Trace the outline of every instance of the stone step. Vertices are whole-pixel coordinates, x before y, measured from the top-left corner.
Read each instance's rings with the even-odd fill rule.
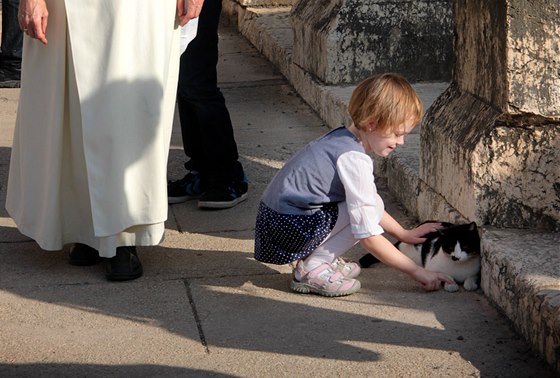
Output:
[[[560,233],[541,233],[529,230],[493,229],[482,226],[482,260],[481,285],[485,295],[510,319],[513,325],[531,344],[556,371],[560,372]],[[337,127],[350,122],[347,113],[347,105],[354,86],[328,86],[320,83],[292,62],[293,36],[290,19],[290,7],[250,8],[240,6],[237,2],[225,0],[224,5],[224,18],[234,25],[267,59],[271,61],[293,86],[301,97],[315,110],[329,127]],[[463,217],[419,178],[419,136],[417,132],[407,137],[406,142],[387,159],[377,159],[375,163],[375,175],[386,177],[389,188],[398,188],[392,191],[409,213],[420,219],[428,217],[453,222],[466,221]],[[427,108],[447,88],[448,83],[418,83],[414,86]]]
[[[482,272],[481,285],[485,295],[511,320],[517,331],[521,333],[555,370],[560,373],[560,233],[540,233],[529,230],[485,228],[482,239]]]

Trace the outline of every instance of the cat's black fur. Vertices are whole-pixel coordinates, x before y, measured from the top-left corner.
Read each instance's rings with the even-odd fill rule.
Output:
[[[440,222],[444,228],[424,235],[426,241],[421,244],[411,245],[400,242],[394,243],[396,247],[419,265],[429,270],[444,273],[450,276],[459,284],[463,284],[465,290],[476,290],[478,286],[480,269],[480,239],[476,223],[462,224],[457,225],[445,222]],[[362,268],[366,268],[380,261],[370,253],[362,257],[359,261]],[[458,291],[457,284],[445,284],[445,290],[450,291]]]

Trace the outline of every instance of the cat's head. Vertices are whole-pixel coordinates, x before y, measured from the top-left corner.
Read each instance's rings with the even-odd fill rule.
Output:
[[[466,224],[454,225],[438,230],[442,251],[450,256],[453,261],[464,261],[480,255],[480,239],[476,223],[472,222],[473,223]]]

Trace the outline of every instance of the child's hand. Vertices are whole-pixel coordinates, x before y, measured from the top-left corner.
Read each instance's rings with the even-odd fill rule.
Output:
[[[424,223],[415,228],[410,230],[406,230],[402,236],[401,241],[410,244],[418,244],[422,243],[426,240],[423,236],[431,232],[434,232],[443,227],[441,223]]]
[[[456,282],[450,277],[442,273],[429,271],[423,268],[419,267],[411,275],[413,279],[414,279],[422,285],[425,290],[430,291],[438,290],[442,285],[444,283],[454,284]]]

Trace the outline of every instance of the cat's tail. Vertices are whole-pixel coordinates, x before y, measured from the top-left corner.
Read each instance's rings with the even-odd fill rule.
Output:
[[[361,258],[359,260],[359,264],[361,268],[368,268],[372,265],[380,262],[380,260],[378,259],[373,255],[369,253],[367,254],[366,254]]]

